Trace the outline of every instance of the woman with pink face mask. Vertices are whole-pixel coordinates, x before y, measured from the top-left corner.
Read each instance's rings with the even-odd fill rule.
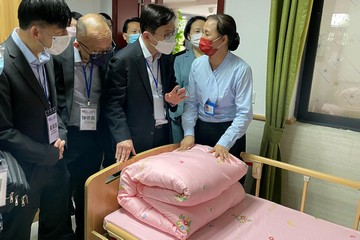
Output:
[[[245,151],[245,133],[248,126],[252,119],[252,72],[250,66],[242,59],[230,52],[237,49],[240,42],[239,34],[236,31],[236,24],[233,18],[228,15],[209,15],[203,27],[203,33],[199,44],[199,48],[205,55],[194,60],[190,71],[188,91],[189,97],[185,102],[184,112],[182,116],[182,126],[184,130],[184,137],[180,145],[180,150],[185,150],[193,147],[195,143],[208,145],[214,148],[209,151],[224,161],[230,162],[231,158],[230,153],[238,157],[241,151]]]
[[[199,48],[199,44],[202,33],[202,29],[205,22],[206,18],[202,16],[195,16],[189,19],[184,29],[185,44],[186,48],[185,50],[180,52],[175,55],[174,68],[176,79],[176,81],[180,87],[188,88],[189,80],[189,75],[192,63],[198,57],[203,55]],[[172,134],[174,143],[179,143],[183,138],[183,130],[181,124],[181,116],[183,112],[184,102],[181,102],[178,106],[177,111],[173,112],[169,112],[170,117],[172,121]]]

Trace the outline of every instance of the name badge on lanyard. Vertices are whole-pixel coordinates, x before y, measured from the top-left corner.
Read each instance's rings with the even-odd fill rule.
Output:
[[[96,130],[97,116],[97,106],[95,105],[89,105],[87,106],[80,106],[80,130]]]
[[[50,110],[45,111],[45,116],[46,114],[48,133],[49,143],[51,144],[56,141],[59,137],[58,123],[57,118],[57,111],[55,107],[53,108],[48,109]]]
[[[91,64],[89,80],[88,82],[86,71],[86,66],[82,66],[84,77],[87,95],[88,101],[87,106],[83,105],[84,106],[80,106],[80,130],[96,130],[97,122],[97,105],[95,104],[90,104],[90,98],[92,82],[93,64],[92,62]]]
[[[6,203],[6,199],[7,183],[7,179],[8,167],[5,161],[1,161],[0,168],[0,206],[4,206]],[[1,158],[3,157],[2,155]]]
[[[215,112],[215,103],[211,102],[210,99],[208,99],[205,104],[204,106],[204,110],[206,114],[211,115],[213,116]]]

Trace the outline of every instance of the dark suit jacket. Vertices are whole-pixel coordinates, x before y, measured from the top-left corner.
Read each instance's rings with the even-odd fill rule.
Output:
[[[68,125],[70,118],[72,106],[74,89],[74,48],[71,40],[71,42],[65,51],[60,55],[54,56],[55,76],[55,80],[58,99],[58,108],[60,112],[61,119],[64,121],[65,125]],[[100,78],[101,84],[101,88],[104,89],[104,81],[107,64],[99,67]]]
[[[22,167],[28,179],[31,175],[31,171],[35,165],[48,166],[52,166],[59,162],[59,150],[49,143],[45,111],[52,107],[56,107],[57,103],[54,79],[53,64],[52,60],[45,64],[49,89],[49,96],[51,107],[45,96],[43,90],[23,54],[10,36],[5,43],[4,61],[5,63],[4,70],[0,77],[0,149],[7,151],[12,153]],[[64,125],[58,116],[59,131],[60,137],[66,141],[66,131]]]
[[[74,49],[73,44],[73,38],[67,49],[60,55],[54,56],[55,78],[56,87],[58,99],[58,109],[59,109],[61,118],[67,127],[70,120],[73,99],[74,87]],[[101,83],[102,95],[100,98],[100,114],[97,128],[99,136],[99,142],[102,143],[105,153],[110,156],[113,160],[115,153],[113,148],[115,147],[110,134],[104,113],[104,107],[103,95],[105,86],[105,73],[107,68],[107,64],[103,64],[105,65],[99,66],[99,75]]]
[[[150,83],[144,56],[140,44],[138,39],[136,42],[126,47],[117,53],[110,61],[105,81],[109,84],[107,96],[106,113],[109,123],[110,130],[116,142],[117,143],[124,140],[132,139],[137,153],[150,149],[152,146],[155,128],[153,100]],[[159,60],[160,64],[161,78],[163,89],[163,94],[170,92],[176,85],[176,81],[173,68],[173,55],[162,55]],[[171,141],[171,131],[169,131],[169,144]],[[167,110],[171,106],[166,103]]]

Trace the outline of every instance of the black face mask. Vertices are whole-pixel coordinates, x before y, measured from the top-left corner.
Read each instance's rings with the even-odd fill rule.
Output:
[[[107,52],[102,54],[90,54],[90,62],[93,64],[98,66],[103,65],[108,62],[110,58],[113,54],[113,50],[111,50]]]

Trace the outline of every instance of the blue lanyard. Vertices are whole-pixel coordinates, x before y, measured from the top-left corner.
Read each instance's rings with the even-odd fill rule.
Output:
[[[157,94],[158,92],[158,80],[157,78],[159,75],[160,64],[158,60],[157,71],[157,75],[156,79],[153,73],[152,69],[149,64],[147,60],[145,59],[144,59],[148,69],[149,69],[153,78],[155,85]]]
[[[89,80],[88,82],[86,71],[87,65],[86,66],[82,65],[83,72],[85,81],[86,88],[88,100],[88,105],[90,105],[90,96],[91,92],[92,80],[93,66],[94,66],[92,62],[91,64]]]

